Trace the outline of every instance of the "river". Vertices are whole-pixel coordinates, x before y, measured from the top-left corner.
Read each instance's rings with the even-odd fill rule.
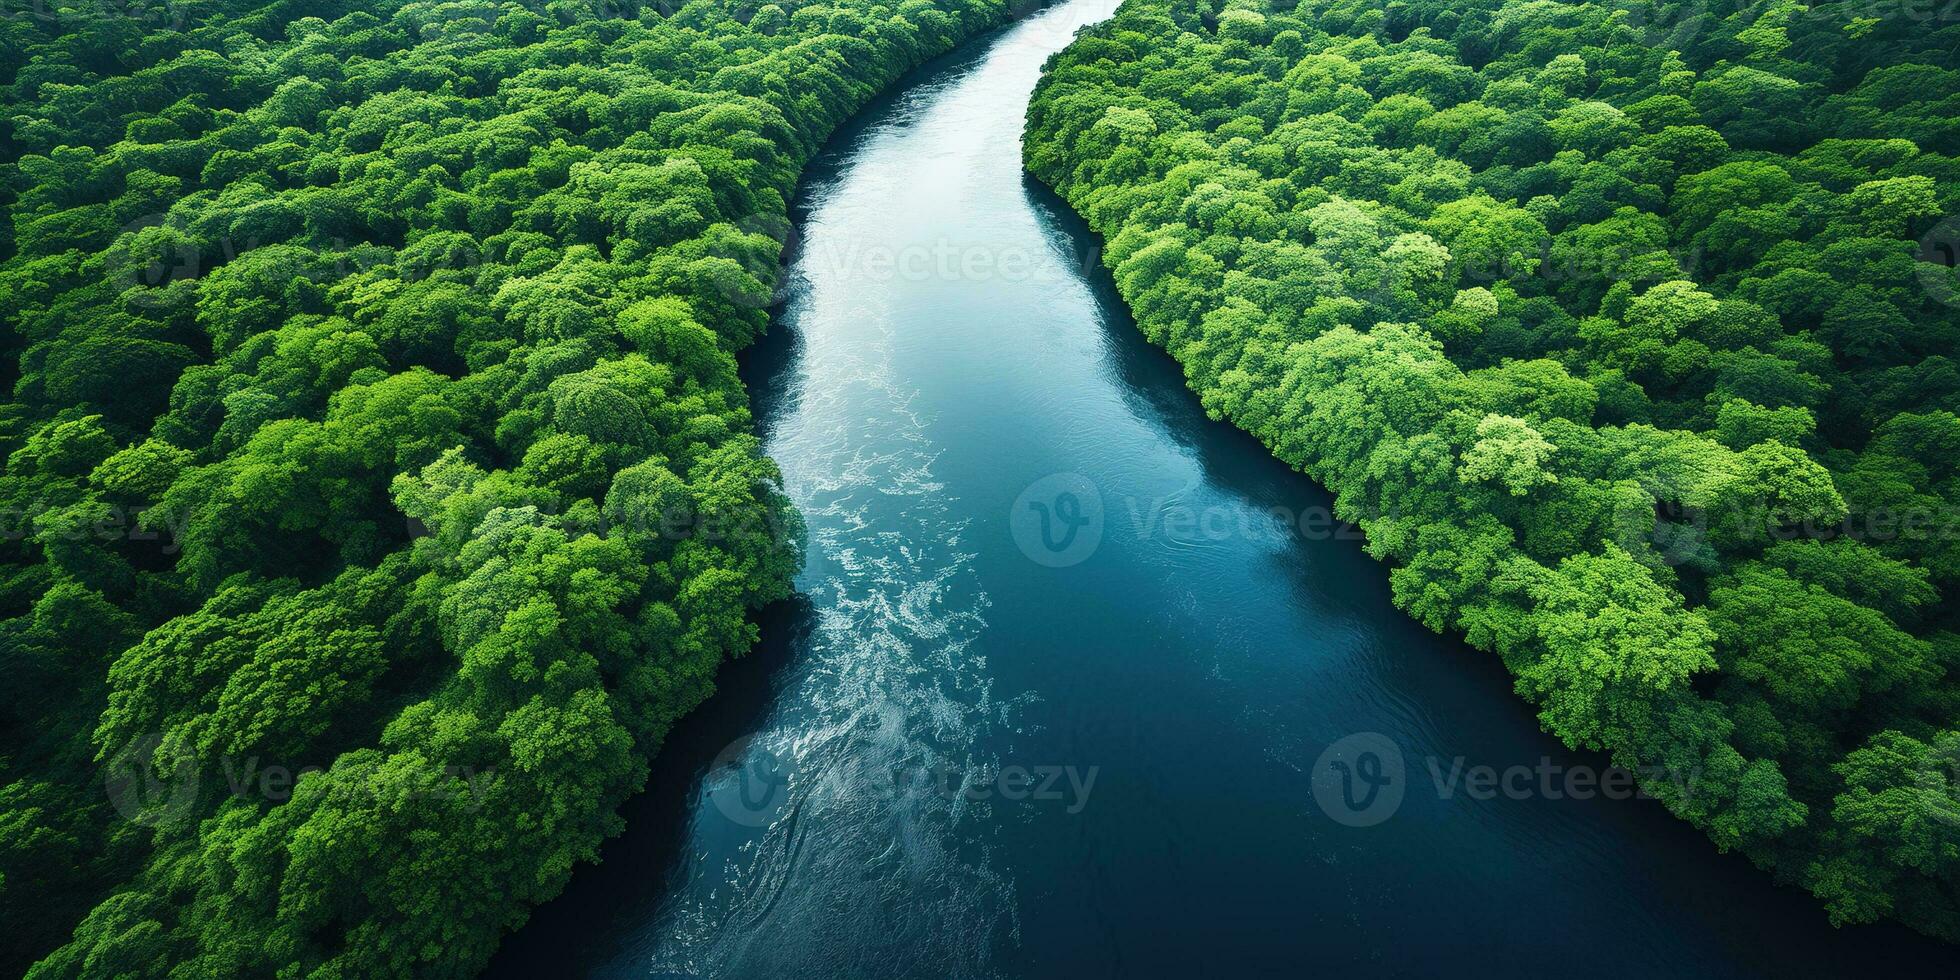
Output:
[[[1422,629],[1390,606],[1385,573],[1328,514],[1328,496],[1238,431],[1205,419],[1174,364],[1135,331],[1095,257],[1095,237],[1019,166],[1022,115],[1045,58],[1112,9],[1111,0],[1071,0],[925,68],[840,133],[804,179],[789,288],[771,334],[743,361],[765,440],[810,528],[801,599],[766,616],[761,649],[724,669],[716,697],[676,729],[602,859],[504,944],[491,975],[726,978],[1209,977],[1429,974],[1800,976],[1930,965],[1943,950],[1894,926],[1834,931],[1813,901],[1714,847],[1652,802],[1627,798],[1618,776],[1543,734],[1494,659]]]

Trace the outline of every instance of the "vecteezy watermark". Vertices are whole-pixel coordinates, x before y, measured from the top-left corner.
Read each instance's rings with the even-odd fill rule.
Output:
[[[1425,765],[1438,798],[1447,801],[1459,795],[1479,802],[1497,799],[1520,800],[1539,798],[1550,800],[1625,799],[1651,799],[1643,786],[1643,776],[1649,779],[1666,778],[1666,773],[1658,767],[1648,767],[1643,773],[1612,765],[1602,769],[1584,765],[1565,765],[1545,756],[1532,765],[1515,764],[1500,769],[1490,765],[1470,765],[1464,756],[1452,757],[1446,769],[1440,757],[1426,757]]]
[[[804,240],[795,225],[777,215],[747,217],[735,226],[740,233],[711,241],[710,257],[722,261],[704,271],[722,297],[739,308],[768,308],[786,300],[797,277],[814,281],[866,284],[938,282],[989,282],[1059,284],[1091,272],[1100,259],[1100,250],[1089,246],[1058,255],[1016,243],[958,242],[945,238],[896,246],[847,236],[824,235]],[[767,243],[782,242],[780,250]]]
[[[1089,558],[1101,544],[1104,528],[1104,507],[1101,495],[1094,482],[1078,473],[1065,472],[1046,476],[1029,485],[1015,500],[1010,510],[1009,525],[1012,538],[1023,553],[1038,564],[1054,568],[1074,566]]]
[[[1113,495],[1109,504],[1096,484],[1080,474],[1066,472],[1047,475],[1031,483],[1016,499],[1009,513],[1009,530],[1018,547],[1029,559],[1050,567],[1068,567],[1087,560],[1108,535],[1123,535],[1124,522],[1137,541],[1161,540],[1176,544],[1202,544],[1238,539],[1273,545],[1296,540],[1365,542],[1361,529],[1339,518],[1332,507],[1321,502],[1297,506],[1256,506],[1232,499],[1198,504],[1177,493],[1145,497],[1133,494]]]
[[[943,238],[930,243],[914,243],[898,247],[848,238],[826,237],[821,244],[812,244],[800,253],[798,262],[826,281],[865,280],[876,282],[972,281],[1057,282],[1072,278],[1064,266],[1041,261],[1041,252],[1018,245],[962,244]]]
[[[1780,518],[1767,500],[1757,498],[1731,503],[1719,514],[1682,506],[1676,501],[1659,501],[1653,519],[1635,530],[1639,533],[1621,540],[1622,546],[1633,548],[1642,535],[1661,561],[1673,567],[1709,559],[1708,542],[1718,536],[1764,543],[1803,541],[1829,542],[1842,540],[1871,544],[1900,541],[1919,542],[1943,542],[1960,540],[1960,507],[1944,506],[1892,508],[1882,507],[1853,512],[1836,521],[1805,518],[1789,521]]]
[[[176,510],[155,506],[126,507],[114,504],[104,504],[86,513],[86,519],[70,520],[68,508],[37,502],[25,507],[0,507],[0,540],[12,541],[33,538],[40,541],[154,542],[163,555],[174,555],[180,550],[193,513],[186,509]]]
[[[81,0],[77,2],[58,2],[54,0],[26,0],[18,6],[19,14],[10,13],[5,16],[24,16],[50,23],[78,23],[93,20],[125,20],[153,30],[181,31],[189,24],[192,4],[175,2],[171,0]]]
[[[1498,766],[1471,763],[1466,756],[1424,756],[1421,773],[1412,776],[1399,744],[1379,732],[1362,732],[1337,739],[1321,752],[1310,775],[1312,795],[1321,812],[1339,824],[1359,828],[1372,827],[1393,817],[1406,800],[1412,784],[1426,775],[1428,790],[1440,801],[1530,800],[1651,799],[1649,788],[1666,783],[1680,796],[1693,794],[1694,776],[1656,766],[1637,769],[1565,763],[1544,755],[1533,763]]]
[[[108,252],[110,279],[125,303],[134,308],[158,309],[184,300],[182,295],[168,287],[201,279],[264,246],[278,244],[278,239],[222,234],[208,240],[200,238],[191,218],[182,213],[160,212],[140,216],[124,224]],[[288,252],[277,259],[281,277],[327,286],[356,275],[385,269],[388,277],[408,284],[442,276],[461,280],[490,261],[481,244],[467,234],[449,233],[428,237],[410,248],[394,249],[375,247],[334,235],[318,250]]]
[[[1331,507],[1314,503],[1296,508],[1283,506],[1254,507],[1235,502],[1217,503],[1199,506],[1168,496],[1145,499],[1128,494],[1122,498],[1121,512],[1129,519],[1138,541],[1156,538],[1178,543],[1194,543],[1242,540],[1276,543],[1291,540],[1365,542],[1365,536],[1359,528],[1340,520]]]
[[[753,497],[745,503],[706,509],[689,500],[674,504],[625,507],[597,513],[549,501],[525,504],[525,508],[572,534],[590,533],[601,537],[644,536],[670,542],[689,540],[716,545],[736,544],[800,550],[806,530],[799,513],[782,497],[780,487],[772,482],[756,484]],[[437,530],[420,517],[404,516],[402,528],[410,540],[434,536]]]
[[[1846,0],[1846,2],[1830,2],[1794,5],[1787,15],[1791,22],[1810,20],[1836,24],[1858,21],[1874,24],[1889,21],[1902,21],[1918,24],[1960,22],[1960,0]],[[1862,33],[1853,36],[1863,37]]]
[[[104,791],[113,808],[125,819],[146,826],[160,826],[197,816],[200,802],[219,798],[218,794],[277,805],[290,801],[301,780],[328,770],[316,764],[295,766],[267,760],[257,755],[222,755],[212,759],[204,758],[180,740],[153,733],[131,741],[105,758],[101,770]],[[462,800],[472,811],[481,805],[496,770],[462,766],[444,766],[426,773],[405,775],[393,770],[335,779],[326,788],[330,796],[393,800],[426,799]]]
[[[1059,805],[1069,815],[1079,815],[1087,805],[1101,767],[1051,764],[921,762],[915,761],[884,763],[862,760],[820,760],[804,757],[794,747],[770,748],[754,737],[743,737],[724,748],[711,764],[703,788],[703,797],[721,816],[742,827],[759,828],[772,824],[797,800],[831,802],[885,802],[932,799],[978,803],[992,801]]]
[[[1330,541],[1365,543],[1368,520],[1432,519],[1421,513],[1383,512],[1364,516],[1360,524],[1351,522],[1326,503],[1262,506],[1236,499],[1196,500],[1183,491],[1149,497],[1104,492],[1080,473],[1058,473],[1035,480],[1017,497],[1008,516],[1012,539],[1028,558],[1049,567],[1068,567],[1085,561],[1103,541],[1131,533],[1137,542],[1161,541],[1184,546],[1244,540],[1264,546]],[[1632,551],[1651,547],[1654,559],[1673,567],[1707,559],[1711,539],[1769,542],[1851,540],[1865,543],[1960,540],[1960,506],[1861,509],[1834,519],[1789,516],[1772,497],[1743,495],[1720,501],[1713,510],[1680,504],[1683,489],[1656,489],[1652,506],[1613,514],[1608,539]]]

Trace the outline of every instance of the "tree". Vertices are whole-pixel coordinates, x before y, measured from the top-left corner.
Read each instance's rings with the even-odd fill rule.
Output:
[[[839,124],[909,70],[1006,20],[996,0],[746,9],[700,5],[647,17],[495,10],[210,2],[180,26],[115,16],[0,25],[0,83],[19,180],[0,182],[0,293],[13,396],[0,410],[0,504],[23,515],[0,551],[0,667],[22,682],[0,698],[0,913],[21,940],[0,953],[0,970],[39,976],[466,975],[608,835],[669,725],[711,692],[716,668],[755,639],[749,611],[787,595],[801,549],[799,526],[753,428],[733,356],[763,330],[798,174]],[[119,818],[92,759],[208,778],[233,753],[310,771],[285,798],[201,791],[153,825]],[[1223,233],[1285,230],[1258,181],[1231,180],[1198,202]],[[1166,297],[1189,304],[1193,281],[1219,287],[1217,260],[1193,248]],[[633,523],[677,500],[679,533]],[[1232,131],[1263,136],[1261,108]],[[1267,42],[1248,22],[1234,43]]]
[[[1541,221],[1523,210],[1482,195],[1442,204],[1424,224],[1424,229],[1446,247],[1452,257],[1451,275],[1473,284],[1486,283],[1536,272],[1550,237]]]
[[[1711,648],[1716,635],[1700,615],[1683,609],[1682,601],[1654,580],[1653,573],[1616,545],[1608,544],[1601,555],[1574,555],[1551,570],[1525,560],[1511,561],[1495,588],[1498,593],[1529,604],[1529,616],[1517,629],[1499,629],[1497,643],[1508,659],[1517,661],[1517,689],[1540,705],[1540,720],[1569,744],[1600,747],[1623,743],[1630,727],[1644,724],[1645,704],[1664,693],[1682,690],[1691,675],[1716,667]]]
[[[1546,440],[1524,420],[1509,416],[1493,414],[1481,419],[1476,428],[1477,442],[1464,454],[1460,474],[1466,482],[1499,481],[1512,496],[1525,496],[1537,487],[1558,482],[1557,476],[1546,466],[1557,447]]]
[[[1844,790],[1835,799],[1832,820],[1854,843],[1853,855],[1813,865],[1813,889],[1825,898],[1834,922],[1866,922],[1892,910],[1897,879],[1915,873],[1936,880],[1949,878],[1960,864],[1960,787],[1955,784],[1956,765],[1960,765],[1960,733],[1941,731],[1925,742],[1891,729],[1878,733],[1832,768],[1843,780]]]
[[[1953,33],[1868,17],[1844,29],[1778,0],[1726,15],[1669,8],[1615,12],[1503,0],[1486,10],[1249,4],[1220,29],[1164,0],[1133,0],[1053,61],[1029,109],[1026,162],[1106,239],[1117,285],[1145,336],[1181,362],[1208,415],[1231,420],[1326,486],[1390,571],[1396,602],[1428,625],[1498,651],[1552,732],[1685,778],[1647,788],[1716,843],[1809,884],[1842,919],[1893,915],[1940,936],[1960,937],[1947,866],[1884,860],[1833,816],[1840,783],[1830,770],[1867,732],[1951,729],[1952,622],[1936,596],[1960,580],[1960,551],[1930,529],[1951,511],[1960,444],[1935,417],[1960,410],[1960,376],[1946,360],[1960,325],[1927,289],[1936,218],[1956,197]],[[1232,221],[1233,191],[1257,189],[1286,230]],[[1906,810],[1877,808],[1867,821],[1876,836]]]
[[[1922,685],[1938,676],[1925,643],[1901,631],[1879,613],[1800,582],[1782,570],[1748,564],[1715,584],[1709,596],[1710,620],[1719,634],[1726,672],[1764,688],[1777,708],[1800,718],[1848,712],[1869,694]]]

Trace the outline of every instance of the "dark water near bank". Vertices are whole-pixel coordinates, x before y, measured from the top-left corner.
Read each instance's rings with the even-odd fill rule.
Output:
[[[581,869],[567,892],[506,943],[493,975],[632,977],[1202,977],[1427,974],[1794,976],[1924,968],[1948,952],[1894,927],[1835,932],[1809,899],[1728,856],[1648,801],[1573,798],[1602,762],[1543,736],[1494,660],[1422,630],[1389,605],[1384,570],[1324,519],[1329,499],[1237,431],[1206,421],[1173,363],[1139,337],[1092,257],[1093,239],[1060,202],[1022,177],[1018,139],[1027,97],[1047,56],[1110,9],[1110,0],[1074,0],[942,61],[843,133],[807,177],[796,276],[774,332],[745,363],[765,437],[811,527],[802,601],[770,613],[761,650],[724,670],[719,694],[675,732],[600,867]],[[1526,767],[1493,792],[1472,792],[1470,769]]]

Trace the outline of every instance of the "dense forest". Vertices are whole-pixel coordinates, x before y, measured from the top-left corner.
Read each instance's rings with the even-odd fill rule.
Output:
[[[756,638],[747,612],[788,593],[801,528],[757,442],[733,355],[762,333],[797,173],[837,125],[905,71],[1009,16],[1001,0],[635,3],[349,0],[133,0],[126,4],[30,5],[0,19],[0,304],[9,402],[0,408],[0,555],[0,919],[9,927],[0,972],[49,977],[467,975],[612,832],[669,725],[710,693],[716,667]]]
[[[1051,62],[1030,113],[1026,161],[1107,239],[1104,259],[1145,334],[1177,358],[1210,416],[1230,420],[1329,487],[1390,571],[1396,603],[1422,622],[1497,653],[1549,732],[1648,774],[1648,789],[1713,839],[1815,893],[1839,924],[1895,917],[1947,940],[1960,940],[1960,645],[1952,597],[1960,580],[1960,278],[1960,21],[1905,4],[1499,0],[1133,0]]]
[[[767,330],[797,177],[836,127],[909,70],[1008,19],[1029,0],[123,0],[14,5],[0,29],[0,767],[0,974],[40,978],[468,976],[612,834],[672,724],[713,692],[716,668],[756,642],[752,612],[791,593],[803,527],[757,437],[735,356]],[[1146,336],[1176,358],[1204,405],[1334,491],[1411,617],[1499,656],[1548,732],[1636,771],[1669,810],[1823,903],[1838,924],[1892,918],[1960,943],[1960,550],[1960,20],[1933,3],[1761,0],[1132,0],[1050,63],[1029,113],[1025,163],[1104,236],[1104,260]]]

